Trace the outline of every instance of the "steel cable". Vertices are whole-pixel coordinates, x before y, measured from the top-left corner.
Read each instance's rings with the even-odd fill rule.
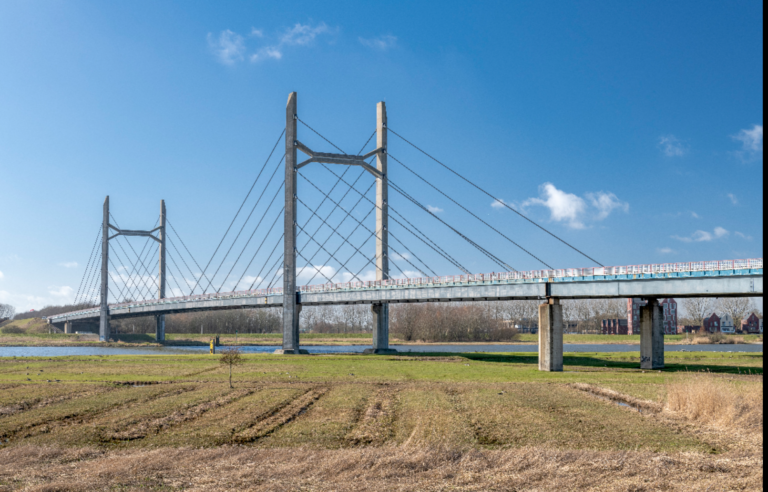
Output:
[[[205,274],[208,267],[215,256],[239,214],[251,193],[257,182],[267,165],[284,134],[285,130],[283,129],[273,148],[259,173],[253,183],[250,189],[226,231],[206,266],[202,271],[201,279]],[[199,278],[192,290],[193,293],[199,282]]]
[[[276,191],[275,194],[259,220],[251,235],[246,242],[234,263],[233,264],[224,281],[217,291],[217,293],[221,291],[221,289],[228,278],[229,277],[242,256],[242,255],[262,223],[267,213],[271,208],[281,190],[283,189],[284,183],[281,184]]]
[[[391,154],[387,155],[401,165],[428,185],[447,198],[465,211],[500,235],[508,241],[513,244],[526,253],[549,268],[550,269],[554,268],[542,260],[494,227],[482,219],[472,212],[424,178]]]
[[[186,246],[182,239],[180,235],[175,229],[168,218],[166,218],[167,224],[171,226],[172,231],[174,232],[184,248],[189,255],[192,260],[200,271],[202,272],[202,268],[199,265],[194,257]],[[192,272],[191,268],[187,267],[192,275],[193,278],[195,278],[194,272]],[[179,254],[183,262],[183,255]],[[204,273],[201,273],[201,276],[205,276]]]
[[[226,259],[239,238],[245,226],[250,219],[272,180],[282,164],[284,156],[278,163],[256,202],[248,216],[241,227],[232,243],[220,263],[212,277],[215,278]],[[208,289],[212,284],[212,280],[203,291],[204,295]],[[228,277],[226,277],[222,283],[222,287],[226,281]]]
[[[354,220],[363,226],[367,230],[374,233],[378,239],[381,239],[378,233],[373,231],[363,224],[343,208],[339,204],[339,208],[343,211]],[[418,270],[418,268],[414,265],[401,254],[392,247],[388,245],[389,249],[391,249],[402,258],[412,266]],[[311,185],[322,194],[325,193],[319,188],[309,179],[302,175],[307,181]],[[329,197],[332,202],[337,203],[333,199]]]
[[[456,260],[433,241],[417,227],[410,222],[388,203],[388,209],[390,210],[396,215],[400,217],[414,229],[424,236],[426,241],[411,230],[395,217],[390,216],[391,219],[413,235],[418,239],[423,242],[437,253],[466,274],[470,274],[471,273]],[[377,208],[380,208],[377,204],[364,195],[358,190],[355,188],[351,188],[356,192]],[[326,170],[338,177],[336,173],[325,165],[323,166]],[[394,237],[393,233],[389,230],[389,234]],[[398,240],[402,244],[405,246],[404,242]],[[344,183],[350,186],[345,180]],[[409,253],[413,254],[412,249]],[[430,271],[431,269],[425,264]]]
[[[393,130],[389,126],[387,131],[391,132],[416,149],[454,174],[497,202],[504,206],[532,224],[585,257],[603,267],[604,265],[597,261],[567,242],[545,228],[508,205],[502,200],[497,198],[486,191],[448,166],[426,152]]]
[[[276,243],[273,249],[259,272],[254,280],[250,286],[248,290],[253,290],[254,285],[259,278],[261,278],[261,274],[272,256],[277,248],[280,244],[284,237],[284,232]],[[262,278],[257,287],[258,290],[265,278]],[[280,258],[280,255],[278,255],[278,262]]]
[[[96,244],[97,244],[102,232],[103,224],[100,224],[96,239],[94,243],[85,269],[84,270],[76,295],[74,299],[74,304],[77,304],[77,300],[80,294],[80,291],[83,286],[84,281],[87,273],[90,268],[92,258],[94,253],[96,249]]]
[[[475,242],[440,218],[426,207],[408,194],[397,185],[390,180],[389,182],[395,190],[408,199],[413,203],[445,225],[479,251],[503,268],[507,268],[511,269],[512,267],[508,265],[497,257],[483,248]]]
[[[276,224],[280,218],[284,211],[284,206],[278,213],[273,223],[270,228],[264,236],[264,237],[245,269],[235,285],[239,285],[249,268],[258,253]],[[270,260],[268,256],[267,261]]]

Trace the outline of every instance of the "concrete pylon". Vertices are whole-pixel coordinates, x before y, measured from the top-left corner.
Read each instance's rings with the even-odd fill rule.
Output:
[[[664,340],[663,311],[658,299],[649,299],[646,305],[640,307],[641,365],[641,369],[660,369],[664,367]]]
[[[110,218],[109,205],[109,196],[107,196],[104,202],[103,209],[102,240],[101,286],[100,297],[100,308],[99,337],[100,341],[105,342],[109,341],[110,335],[108,298],[108,282],[109,238],[109,222]]]
[[[274,353],[291,354],[308,353],[301,350],[299,344],[299,325],[300,305],[297,301],[296,282],[296,260],[297,178],[297,92],[292,92],[289,96],[286,108],[285,153],[285,195],[284,228],[283,302],[283,340],[282,349],[278,349]]]
[[[387,156],[386,152],[387,144],[387,116],[385,102],[378,102],[377,107],[377,148],[384,150],[376,154],[377,160],[377,169],[381,174],[376,180],[376,281],[389,280],[388,233],[388,189]],[[363,353],[387,354],[396,353],[396,350],[389,348],[389,305],[386,303],[372,304],[373,330],[372,349],[366,349]]]
[[[549,298],[546,303],[539,305],[539,344],[538,349],[539,353],[538,362],[538,367],[540,371],[562,372],[563,368],[563,315],[562,306],[557,298]]]
[[[159,262],[158,285],[158,299],[164,299],[166,296],[166,209],[164,200],[161,200],[159,227]],[[155,316],[156,330],[156,342],[161,343],[165,342],[165,315]]]

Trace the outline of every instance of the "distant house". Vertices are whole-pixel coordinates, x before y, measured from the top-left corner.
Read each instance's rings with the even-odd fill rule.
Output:
[[[722,333],[735,333],[735,328],[733,319],[731,315],[727,313],[720,313],[720,328]]]
[[[661,303],[663,314],[663,325],[665,334],[676,334],[677,330],[677,302],[672,298],[666,298]]]
[[[762,321],[755,313],[751,313],[749,317],[741,321],[741,326],[740,328],[742,332],[755,334],[758,333],[762,333]]]
[[[703,324],[705,330],[710,333],[720,332],[725,333],[735,333],[733,319],[729,313],[713,313],[708,318],[704,319]]]
[[[628,320],[624,319],[603,319],[601,325],[601,334],[617,334],[624,335],[628,334]]]
[[[720,332],[720,317],[716,313],[712,313],[712,315],[708,317],[703,320],[703,329],[707,332],[711,333]]]
[[[640,307],[647,305],[647,301],[639,298],[629,298],[627,301],[627,312],[628,334],[640,334],[640,324],[639,311]]]

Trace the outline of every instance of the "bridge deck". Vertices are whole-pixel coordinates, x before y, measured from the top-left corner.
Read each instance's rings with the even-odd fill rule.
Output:
[[[761,296],[763,292],[762,277],[762,259],[638,266],[498,273],[350,283],[311,285],[299,288],[299,302],[304,305],[379,303],[470,301],[495,300],[528,300],[552,297],[568,299],[648,297],[700,297]],[[283,289],[270,289],[199,295],[110,305],[110,317],[114,319],[195,311],[283,306]],[[92,321],[98,319],[100,309],[94,308],[48,317],[49,323],[63,323],[67,321]]]

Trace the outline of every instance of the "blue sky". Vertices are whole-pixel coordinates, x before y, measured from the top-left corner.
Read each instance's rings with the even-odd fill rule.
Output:
[[[123,228],[153,228],[161,199],[166,199],[169,218],[200,265],[206,264],[282,131],[288,92],[298,91],[300,118],[347,152],[356,153],[375,128],[376,102],[386,100],[391,128],[538,223],[606,265],[763,257],[762,2],[499,2],[371,2],[35,2],[10,0],[0,3],[0,299],[22,310],[73,301],[100,223],[103,198],[110,195],[113,214]],[[554,267],[592,266],[592,262],[550,238],[390,134],[389,152],[496,228]],[[519,271],[545,267],[470,216],[391,160],[389,178],[451,225]],[[273,157],[211,266],[222,264],[219,289],[236,287],[223,271],[250,281],[268,259],[262,250],[247,271],[244,260],[234,261],[277,188],[274,180],[226,260],[222,257],[279,159]],[[391,191],[391,204],[472,273],[503,269],[426,213]],[[394,223],[391,231],[404,241],[393,275],[417,275],[428,267],[442,275],[462,272]],[[324,217],[332,208],[306,179],[329,191],[337,178],[315,165],[299,181],[299,196]],[[336,281],[374,275],[361,256],[342,269],[322,251],[311,263]],[[301,124],[298,137],[317,151],[335,150]],[[249,259],[280,206],[275,205],[242,256]],[[373,243],[360,227],[350,241],[373,257]],[[322,224],[300,205],[300,222],[311,232]],[[374,223],[364,202],[352,214],[372,229]],[[340,245],[339,261],[348,257],[352,247],[334,236],[326,247]],[[180,290],[200,272],[193,264],[187,275],[177,273]],[[303,254],[310,258],[318,245],[303,237]],[[349,211],[360,196],[352,192],[340,204]],[[279,238],[279,225],[265,241],[266,250]],[[357,223],[348,219],[338,231],[346,236]],[[346,189],[340,184],[330,196],[340,201]],[[362,175],[357,187],[363,192],[372,182]],[[321,243],[330,232],[322,227],[315,237]],[[360,173],[355,168],[346,175],[351,183]],[[337,210],[328,222],[338,223],[343,215]]]

